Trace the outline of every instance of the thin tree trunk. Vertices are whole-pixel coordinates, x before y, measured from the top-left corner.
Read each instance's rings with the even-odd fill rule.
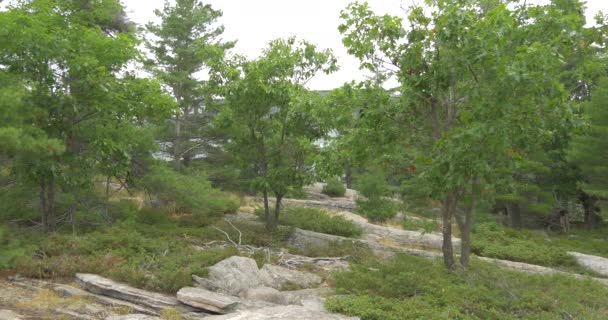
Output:
[[[175,136],[173,149],[174,153],[174,162],[175,170],[179,172],[181,171],[181,121],[179,113],[175,115]]]
[[[40,199],[41,221],[44,231],[47,232],[48,230],[47,212],[46,193],[46,182],[44,179],[40,184]]]
[[[469,266],[471,249],[471,242],[470,235],[473,222],[474,212],[475,214],[476,199],[475,186],[476,182],[474,179],[472,183],[471,197],[471,201],[470,206],[464,213],[465,215],[463,221],[459,221],[459,227],[461,235],[461,253],[460,260],[462,268],[466,270]]]
[[[521,210],[518,204],[516,203],[507,203],[506,206],[507,211],[510,221],[510,226],[513,228],[518,229],[522,227]]]
[[[348,189],[352,189],[352,167],[350,159],[349,161],[347,161],[345,168],[345,180],[346,186]]]
[[[274,218],[272,222],[272,230],[276,230],[276,229],[278,225],[280,212],[281,208],[281,203],[283,196],[284,195],[278,195],[277,194],[276,199],[274,214]]]
[[[587,229],[595,229],[598,227],[601,220],[599,216],[597,215],[596,211],[596,207],[597,198],[589,195],[581,191],[579,198],[583,206],[584,212],[584,223]]]
[[[263,194],[264,205],[265,217],[266,227],[269,231],[271,228],[271,222],[270,218],[271,218],[269,209],[268,196],[268,191],[264,189]]]
[[[456,207],[457,200],[455,192],[451,191],[444,200],[444,203],[442,211],[442,220],[443,224],[442,228],[443,240],[442,248],[443,256],[444,263],[447,268],[451,270],[454,266],[454,260],[452,240],[452,232],[451,223]]]

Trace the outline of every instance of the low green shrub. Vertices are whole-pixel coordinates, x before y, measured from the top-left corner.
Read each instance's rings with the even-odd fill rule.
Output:
[[[163,211],[159,209],[151,208],[143,208],[136,213],[135,217],[135,221],[139,223],[152,225],[159,224],[165,224],[170,222],[168,215]]]
[[[398,211],[398,205],[392,201],[388,199],[378,198],[370,198],[366,199],[357,199],[356,202],[357,206],[356,210],[360,215],[364,216],[372,222],[383,222],[390,219],[395,217]]]
[[[186,223],[201,226],[209,225],[216,220],[223,214],[236,212],[240,205],[240,200],[236,197],[212,188],[211,184],[203,173],[199,172],[195,172],[188,174],[182,174],[164,166],[155,166],[152,171],[142,178],[140,185],[150,194],[154,194],[165,208],[170,208],[174,211],[181,214],[185,214]]]
[[[420,231],[421,230],[426,233],[429,233],[439,231],[439,224],[436,220],[432,219],[419,219],[405,218],[403,222],[403,228],[406,230]]]
[[[573,266],[577,264],[575,259],[572,256],[568,255],[566,250],[547,241],[543,236],[528,230],[517,230],[506,227],[494,222],[474,224],[472,235],[472,252],[478,255],[495,258],[548,266]]]
[[[392,218],[397,214],[399,207],[397,203],[388,198],[389,194],[389,189],[385,181],[384,175],[380,173],[369,173],[362,176],[358,179],[357,186],[359,193],[364,196],[356,200],[357,207],[356,211],[360,214],[366,217],[373,222],[382,222]]]
[[[475,261],[468,272],[447,272],[439,260],[433,260],[420,257],[398,255],[395,259],[387,263],[382,263],[369,259],[364,263],[351,266],[351,270],[335,274],[332,281],[340,295],[329,299],[325,306],[331,311],[359,317],[363,320],[439,319],[563,319],[565,314],[570,319],[589,319],[594,320],[605,319],[608,315],[608,289],[599,283],[579,280],[561,275],[548,276],[532,275],[504,270],[491,264]]]
[[[364,231],[352,222],[341,217],[337,216],[332,216],[320,209],[300,207],[288,207],[283,210],[281,215],[279,218],[279,223],[285,225],[307,230],[328,234],[346,237],[360,237]],[[259,217],[264,218],[264,212],[263,208],[258,208],[255,212]]]
[[[79,272],[99,274],[143,289],[174,293],[182,287],[191,285],[191,274],[205,276],[207,267],[238,253],[235,247],[212,249],[201,251],[193,247],[192,240],[205,241],[222,239],[223,235],[212,229],[204,230],[192,228],[181,228],[171,221],[164,224],[156,225],[129,222],[119,223],[110,227],[104,227],[84,235],[64,234],[59,233],[48,236],[36,234],[23,238],[22,246],[33,246],[35,254],[30,254],[9,266],[12,272],[35,278],[73,278],[74,274]]]
[[[342,182],[338,179],[336,178],[332,178],[327,180],[326,184],[324,185],[322,189],[322,193],[331,197],[342,197],[344,196],[346,192],[346,188]]]
[[[33,250],[33,246],[25,244],[20,241],[10,233],[8,228],[0,224],[0,269],[9,268],[13,267],[17,264],[27,256],[27,254],[31,254]]]

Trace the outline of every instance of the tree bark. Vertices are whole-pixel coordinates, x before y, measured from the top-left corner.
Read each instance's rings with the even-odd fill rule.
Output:
[[[283,197],[284,196],[279,194],[279,195],[276,196],[276,200],[274,213],[274,217],[272,221],[272,226],[271,230],[276,230],[278,225],[280,212],[281,208],[281,202]]]
[[[265,213],[265,218],[266,228],[267,230],[271,230],[271,217],[269,209],[268,196],[268,192],[269,191],[265,190],[263,192],[264,207]]]
[[[472,226],[476,203],[475,182],[472,182],[471,198],[471,202],[469,207],[464,211],[464,215],[463,217],[456,214],[458,224],[461,236],[461,251],[460,262],[463,269],[468,269],[470,260],[471,246],[471,242],[470,235]]]
[[[180,115],[176,113],[175,120],[175,136],[173,148],[174,154],[174,166],[176,171],[180,172],[181,170],[181,122]]]
[[[41,220],[43,228],[46,233],[51,233],[56,231],[56,227],[55,198],[55,191],[56,187],[54,177],[48,179],[43,179],[40,186],[41,187],[40,194],[41,207],[42,215]]]
[[[596,229],[600,225],[601,219],[599,215],[597,215],[597,198],[589,195],[581,191],[579,197],[579,199],[584,209],[584,223],[587,229]]]
[[[352,168],[351,161],[347,161],[347,162],[345,166],[345,180],[346,186],[348,189],[352,189]]]
[[[513,228],[520,229],[522,226],[521,214],[521,210],[518,204],[516,203],[507,203],[506,206],[507,211],[510,221],[510,226]]]
[[[442,211],[442,220],[443,224],[442,228],[443,240],[442,248],[444,264],[450,270],[454,268],[454,260],[452,240],[452,230],[451,226],[452,218],[456,209],[457,199],[456,193],[454,191],[450,191],[444,200],[444,203]]]

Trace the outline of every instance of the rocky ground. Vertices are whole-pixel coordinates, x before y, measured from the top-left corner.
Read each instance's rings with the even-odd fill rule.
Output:
[[[173,296],[145,291],[92,274],[78,274],[72,281],[50,282],[20,278],[0,279],[0,319],[109,319],[113,320],[176,319],[248,319],[255,320],[308,319],[325,320],[354,319],[329,313],[323,307],[325,299],[334,293],[324,282],[323,276],[333,271],[348,268],[348,257],[308,257],[291,254],[279,249],[273,250],[242,245],[238,247],[242,256],[234,256],[224,260],[209,268],[208,276],[204,278],[193,276],[194,286],[182,288]],[[285,199],[285,205],[329,208],[330,213],[344,217],[363,228],[365,232],[362,239],[353,239],[296,229],[289,241],[290,245],[298,247],[329,245],[338,241],[348,241],[363,244],[381,256],[392,256],[397,252],[428,257],[440,257],[441,236],[437,234],[409,231],[387,225],[372,224],[362,217],[353,213],[355,194],[352,190],[344,198],[330,199],[320,194],[321,185],[314,185],[307,189],[313,200],[301,200]],[[565,273],[551,268],[509,261],[478,257],[476,258],[517,271],[542,274]],[[581,265],[604,275],[608,275],[608,259],[572,252]],[[259,268],[255,260],[246,256],[253,256],[258,250],[266,250],[267,256],[273,256],[272,263],[268,263]],[[228,219],[258,223],[252,214],[239,214],[226,217]],[[214,242],[196,248],[203,251],[213,247],[233,245],[229,242]],[[608,279],[598,279],[570,273],[572,277],[597,280],[608,286]],[[454,238],[454,242],[457,247],[460,241]],[[302,266],[311,272],[303,271]]]

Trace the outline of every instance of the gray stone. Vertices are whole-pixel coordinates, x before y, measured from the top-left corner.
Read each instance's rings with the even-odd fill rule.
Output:
[[[321,311],[313,311],[300,306],[289,305],[291,306],[278,306],[252,310],[246,310],[231,314],[218,316],[211,316],[205,319],[212,320],[308,320],[312,319],[317,320],[355,320],[359,318],[343,316],[344,315],[333,314]]]
[[[224,260],[223,260],[209,268],[208,278],[212,283],[221,288],[223,292],[236,296],[250,288],[262,286],[264,284],[255,260],[245,257],[233,256]]]
[[[161,320],[161,318],[156,317],[143,314],[128,314],[130,315],[111,316],[106,318],[106,320]]]
[[[214,292],[201,288],[186,287],[181,289],[177,292],[177,298],[180,302],[193,307],[198,308],[217,313],[226,313],[232,311],[236,306],[239,301],[236,297]]]
[[[585,267],[604,276],[608,276],[608,259],[602,257],[591,255],[575,252],[568,252],[568,254],[574,257],[580,265]]]
[[[168,308],[175,308],[180,304],[176,298],[161,294],[147,291],[139,289],[120,283],[111,280],[94,274],[82,274],[80,273],[75,275],[77,280],[85,290],[97,294],[103,295],[141,305],[151,308],[157,311],[161,311]]]
[[[0,320],[18,320],[22,319],[22,316],[12,310],[0,309]]]
[[[258,287],[254,288],[249,288],[243,295],[244,298],[251,300],[263,301],[275,304],[284,305],[289,304],[284,296],[281,292],[274,288],[268,287]]]
[[[318,286],[323,281],[320,277],[314,274],[306,272],[303,272],[269,264],[265,264],[260,271],[262,275],[262,278],[266,285],[266,286],[280,290],[287,285],[290,284],[303,289],[306,288],[310,288]]]

